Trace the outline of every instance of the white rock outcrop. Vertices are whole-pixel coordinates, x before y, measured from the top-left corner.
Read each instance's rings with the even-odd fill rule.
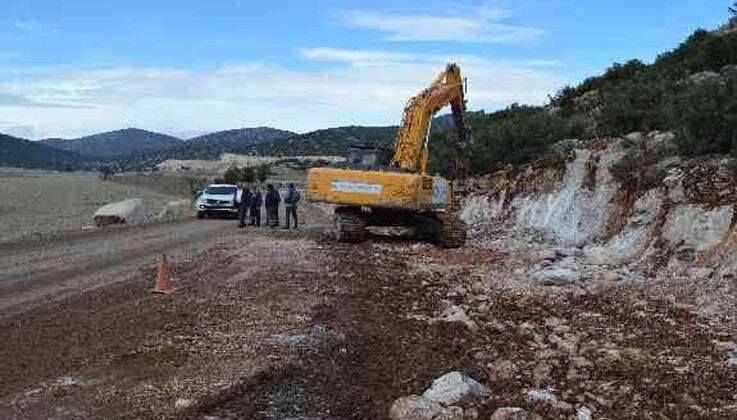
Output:
[[[529,255],[529,267],[514,270],[514,277],[532,284],[586,286],[587,282],[680,278],[724,282],[733,277],[737,266],[737,229],[733,222],[737,216],[737,175],[733,169],[737,161],[727,158],[679,158],[676,135],[666,132],[632,133],[622,138],[600,139],[591,142],[563,140],[552,147],[562,152],[561,159],[553,162],[543,161],[517,168],[510,167],[481,177],[458,182],[462,206],[460,215],[468,227],[468,245],[475,247]],[[704,285],[695,301],[701,313],[712,313],[724,304],[707,297],[711,289]],[[567,249],[553,257],[550,250]]]
[[[711,209],[698,205],[688,204],[677,206],[667,217],[663,230],[663,237],[669,241],[673,246],[693,248],[698,251],[704,251],[718,244],[728,232],[732,221],[734,211],[732,206],[722,206]]]

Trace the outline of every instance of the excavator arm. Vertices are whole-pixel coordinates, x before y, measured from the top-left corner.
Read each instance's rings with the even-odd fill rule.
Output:
[[[457,135],[457,141],[456,145],[458,156],[454,164],[455,177],[465,176],[468,169],[468,152],[469,136],[464,120],[465,105],[464,92],[464,83],[461,77],[459,65],[449,64],[445,70],[433,81],[429,87],[410,100],[404,111],[402,122],[397,134],[394,153],[391,163],[392,166],[414,172],[426,173],[426,167],[428,159],[428,141],[431,121],[435,114],[446,105],[450,104]]]

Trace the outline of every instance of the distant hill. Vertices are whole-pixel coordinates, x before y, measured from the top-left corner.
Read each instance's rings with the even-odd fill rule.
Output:
[[[77,153],[58,149],[36,142],[26,140],[2,134],[0,134],[0,166],[8,166],[38,169],[69,170],[80,169],[84,167],[89,163],[90,159]]]
[[[282,142],[267,142],[259,144],[254,149],[263,155],[328,155],[347,156],[351,148],[357,146],[371,146],[381,148],[392,148],[397,130],[397,126],[368,127],[364,126],[346,126],[319,130],[291,137]]]
[[[267,127],[256,127],[254,128],[244,128],[221,131],[199,136],[186,141],[186,148],[221,148],[226,149],[235,147],[239,148],[266,142],[281,140],[298,135],[293,132]]]
[[[256,127],[254,128],[244,128],[215,132],[190,139],[181,143],[178,147],[161,150],[147,151],[120,156],[111,157],[108,161],[117,166],[119,170],[140,170],[153,168],[159,163],[169,159],[216,159],[223,153],[248,153],[258,150],[260,144],[276,144],[288,138],[298,135],[289,131],[276,129],[268,127]]]
[[[112,158],[110,162],[117,165],[120,170],[138,170],[149,169],[168,159],[216,159],[223,153],[230,153],[291,156],[300,155],[332,155],[347,156],[352,146],[372,144],[381,147],[391,147],[397,127],[369,127],[353,126],[325,129],[303,134],[297,134],[288,131],[264,128],[229,130],[210,134],[187,141],[179,148],[135,154]]]
[[[41,140],[39,143],[59,149],[97,157],[105,157],[135,153],[170,149],[182,146],[183,142],[179,138],[135,128],[125,129],[102,133],[74,139],[51,139]]]

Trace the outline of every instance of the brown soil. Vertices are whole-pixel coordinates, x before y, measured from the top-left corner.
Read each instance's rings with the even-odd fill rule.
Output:
[[[421,393],[435,377],[457,369],[491,386],[493,397],[477,405],[481,418],[487,418],[497,406],[521,405],[552,418],[560,418],[545,405],[531,405],[524,400],[524,391],[536,386],[549,386],[573,408],[583,403],[595,410],[595,417],[658,419],[732,418],[737,370],[729,367],[711,341],[734,339],[729,331],[702,323],[691,314],[650,298],[633,285],[582,293],[579,289],[549,297],[491,290],[482,297],[452,293],[457,284],[467,284],[469,267],[483,263],[492,273],[505,256],[485,251],[465,250],[452,251],[378,240],[357,245],[337,244],[325,236],[319,222],[298,231],[235,229],[232,221],[191,221],[180,224],[120,231],[118,239],[140,240],[140,248],[133,247],[116,258],[96,251],[100,235],[76,238],[71,248],[108,259],[108,267],[89,265],[89,273],[75,273],[72,284],[66,274],[72,267],[48,262],[35,283],[7,276],[0,284],[13,283],[3,293],[27,296],[22,305],[7,305],[0,324],[0,418],[137,418],[384,419],[392,402],[400,396]],[[586,379],[567,377],[571,359],[552,344],[550,318],[558,318],[577,339],[577,353],[595,363]],[[410,315],[436,316],[448,301],[468,305],[480,328],[474,332],[460,324],[428,323]],[[177,290],[167,297],[150,294],[157,250],[168,248]],[[62,242],[43,250],[30,247],[19,253],[0,257],[3,274],[11,271],[10,261],[38,261],[70,244]],[[514,374],[506,378],[493,374],[490,366],[504,358],[513,361]],[[57,299],[47,293],[56,282],[67,282],[66,293]],[[541,363],[549,366],[549,376],[541,381],[533,372]],[[210,232],[200,238],[175,234],[203,228]],[[412,270],[418,263],[427,263],[428,272]],[[92,271],[122,275],[111,280]],[[603,349],[617,349],[615,358],[602,353]]]

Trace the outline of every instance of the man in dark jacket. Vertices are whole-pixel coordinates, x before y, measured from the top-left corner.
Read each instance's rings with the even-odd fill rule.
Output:
[[[294,222],[294,228],[297,230],[298,226],[297,205],[300,200],[300,192],[298,191],[293,183],[290,183],[284,200],[285,204],[286,212],[286,224],[285,228],[290,230],[290,223],[292,219]]]
[[[250,218],[252,226],[260,226],[261,214],[261,207],[263,203],[262,192],[257,188],[256,188],[251,198],[250,207]]]
[[[245,218],[247,214],[251,204],[252,196],[250,191],[245,185],[241,190],[239,205],[239,227],[241,228],[246,226],[245,222]]]
[[[267,216],[267,225],[270,227],[277,227],[279,224],[279,205],[281,201],[281,198],[278,191],[274,187],[272,184],[267,184],[267,191],[265,199],[265,205]]]

